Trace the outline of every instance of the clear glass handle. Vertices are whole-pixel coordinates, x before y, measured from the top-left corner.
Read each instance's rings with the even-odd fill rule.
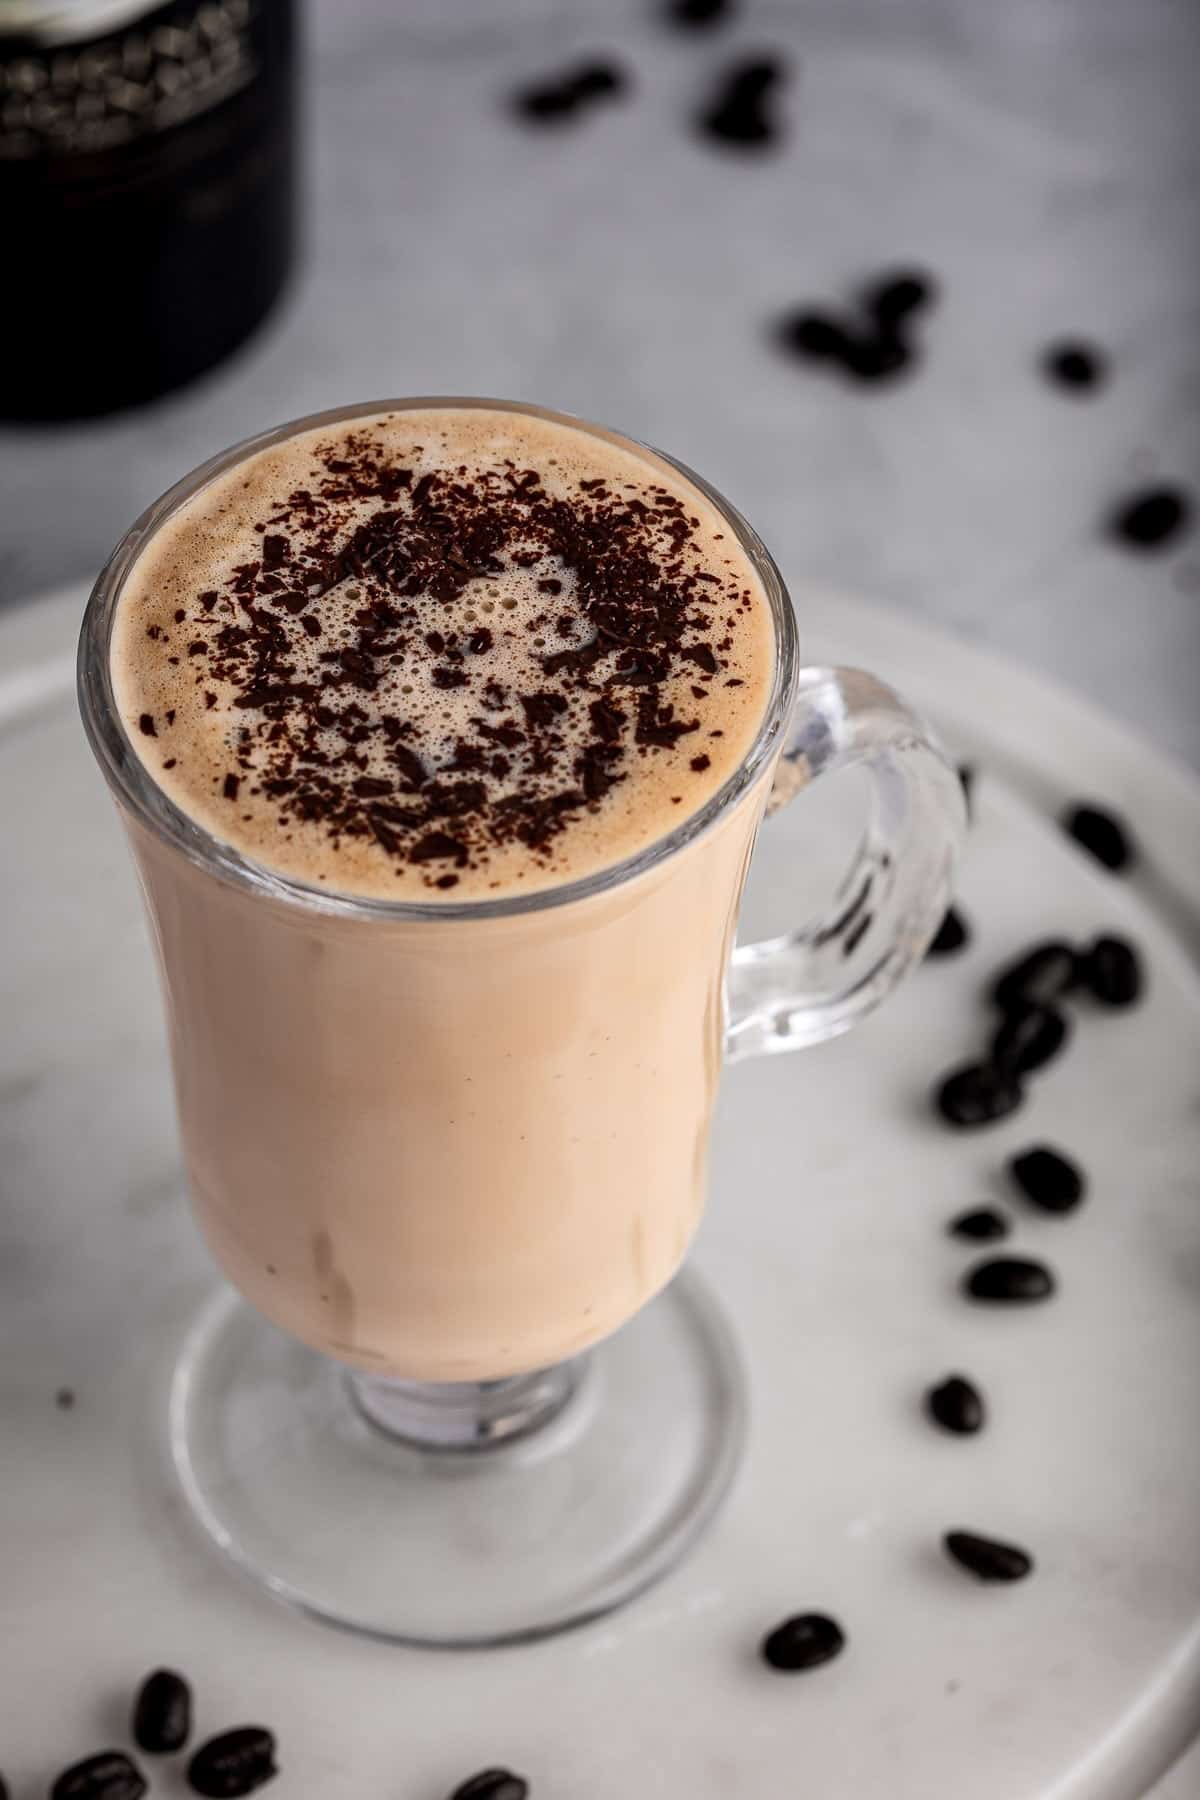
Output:
[[[871,810],[866,832],[849,872],[826,915],[803,929],[734,950],[728,981],[727,1060],[804,1048],[842,1033],[877,1006],[924,953],[946,909],[965,824],[965,806],[960,779],[922,719],[882,682],[860,670],[816,668],[801,672],[796,704],[767,807],[769,817],[821,775],[863,763],[871,775]]]

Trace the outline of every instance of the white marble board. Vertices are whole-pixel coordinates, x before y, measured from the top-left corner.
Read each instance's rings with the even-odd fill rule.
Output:
[[[806,652],[867,663],[911,693],[982,768],[961,894],[979,937],[966,956],[922,969],[890,1009],[835,1045],[731,1072],[721,1101],[711,1211],[697,1255],[730,1311],[749,1363],[754,1409],[750,1452],[729,1506],[704,1545],[663,1585],[607,1622],[528,1650],[455,1657],[391,1650],[325,1631],[281,1609],[226,1568],[185,1516],[163,1450],[163,1392],[174,1346],[213,1279],[182,1201],[159,1009],[132,875],[109,802],[82,743],[71,694],[71,650],[83,597],[78,589],[0,622],[0,807],[6,855],[0,983],[0,1760],[16,1800],[40,1800],[56,1768],[123,1734],[130,1690],[150,1664],[178,1663],[196,1683],[201,1731],[255,1718],[280,1737],[279,1800],[438,1800],[479,1765],[504,1760],[530,1775],[536,1800],[1135,1800],[1162,1776],[1200,1723],[1200,1238],[1197,1050],[1200,1046],[1200,786],[1060,689],[901,619],[828,594],[799,594]],[[1128,930],[1146,950],[1150,996],[1130,1015],[1080,1018],[1076,1044],[1017,1117],[979,1135],[953,1136],[928,1111],[930,1082],[981,1039],[984,972],[1036,934]],[[1053,1262],[1062,1284],[1052,1304],[1011,1317],[974,1310],[955,1291],[966,1253],[941,1228],[963,1205],[999,1197],[1003,1158],[1036,1136],[1074,1149],[1094,1176],[1089,1204],[1069,1222],[1021,1215],[1016,1244]],[[816,867],[832,806],[817,793],[764,831],[747,912],[755,930],[789,917],[800,856]],[[1109,798],[1131,817],[1147,852],[1142,873],[1116,880],[1076,851],[1051,821],[1063,798]],[[832,1610],[850,1636],[839,1662],[795,1682],[771,1675],[754,1654],[761,1632],[787,1610]],[[979,1589],[940,1558],[939,1534],[959,1523],[1027,1543],[1039,1558],[1035,1578],[1009,1590]],[[975,1374],[992,1400],[992,1426],[978,1441],[941,1438],[919,1416],[923,1386],[952,1367]],[[1165,1779],[1162,1800],[1197,1792],[1195,1757]],[[54,1406],[62,1385],[77,1392],[73,1411]]]

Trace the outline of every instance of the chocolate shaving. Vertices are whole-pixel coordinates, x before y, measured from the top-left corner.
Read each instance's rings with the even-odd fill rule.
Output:
[[[675,710],[681,693],[711,707],[711,691],[686,680],[718,675],[728,619],[746,600],[735,571],[716,576],[691,547],[698,524],[679,497],[658,486],[615,489],[598,476],[548,494],[537,471],[513,466],[423,473],[388,462],[385,445],[365,426],[320,450],[311,486],[294,489],[259,526],[258,553],[178,612],[192,623],[187,652],[225,693],[236,723],[231,741],[241,772],[224,775],[222,792],[235,801],[246,776],[260,807],[277,808],[280,822],[318,825],[335,847],[344,840],[372,840],[399,865],[481,866],[493,848],[517,842],[544,859],[577,815],[600,804],[642,757],[673,752],[702,722]],[[530,684],[472,676],[473,659],[495,653],[512,634],[502,610],[480,625],[477,583],[503,578],[514,569],[530,570],[530,587],[548,598],[546,611],[513,627],[575,641],[540,657],[540,678]],[[434,869],[425,882],[449,887],[459,876]],[[570,585],[569,610],[554,613],[551,602]],[[149,712],[138,721],[143,735],[157,735]],[[697,754],[689,767],[700,776],[711,760]],[[465,700],[439,702],[434,696],[465,690]],[[206,710],[219,704],[211,688],[202,694]]]

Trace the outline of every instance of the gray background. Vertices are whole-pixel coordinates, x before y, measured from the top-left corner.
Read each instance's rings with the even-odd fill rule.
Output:
[[[1070,682],[1165,746],[1200,765],[1200,538],[1142,558],[1107,545],[1099,526],[1114,498],[1154,475],[1190,482],[1199,471],[1200,303],[1195,264],[1200,131],[1194,121],[1200,11],[1191,0],[749,0],[732,28],[686,36],[664,30],[648,0],[329,0],[309,12],[307,245],[302,269],[283,307],[239,358],[187,393],[114,423],[1,434],[0,602],[94,570],[119,533],[159,490],[213,450],[272,422],[350,398],[459,391],[523,396],[613,422],[678,454],[710,476],[758,524],[802,603],[805,578],[842,586],[1011,653]],[[857,389],[779,356],[767,334],[776,313],[807,298],[839,299],[879,268],[916,261],[944,285],[918,374],[892,389]],[[724,154],[701,143],[688,124],[726,60],[753,48],[785,50],[792,62],[786,146],[764,157]],[[555,132],[513,123],[505,99],[521,82],[590,51],[617,53],[635,77],[631,97]],[[1062,396],[1037,375],[1038,350],[1062,332],[1091,335],[1113,353],[1113,380],[1094,398]]]

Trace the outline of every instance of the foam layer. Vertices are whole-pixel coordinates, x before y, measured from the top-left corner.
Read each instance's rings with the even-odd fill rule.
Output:
[[[773,673],[774,631],[760,581],[720,514],[666,464],[619,441],[527,414],[442,407],[381,414],[303,433],[242,463],[201,490],[152,539],[129,572],[117,611],[111,654],[116,699],[128,734],[155,781],[206,829],[268,867],[344,892],[426,900],[494,897],[576,879],[643,849],[705,803],[746,755],[761,720]]]

